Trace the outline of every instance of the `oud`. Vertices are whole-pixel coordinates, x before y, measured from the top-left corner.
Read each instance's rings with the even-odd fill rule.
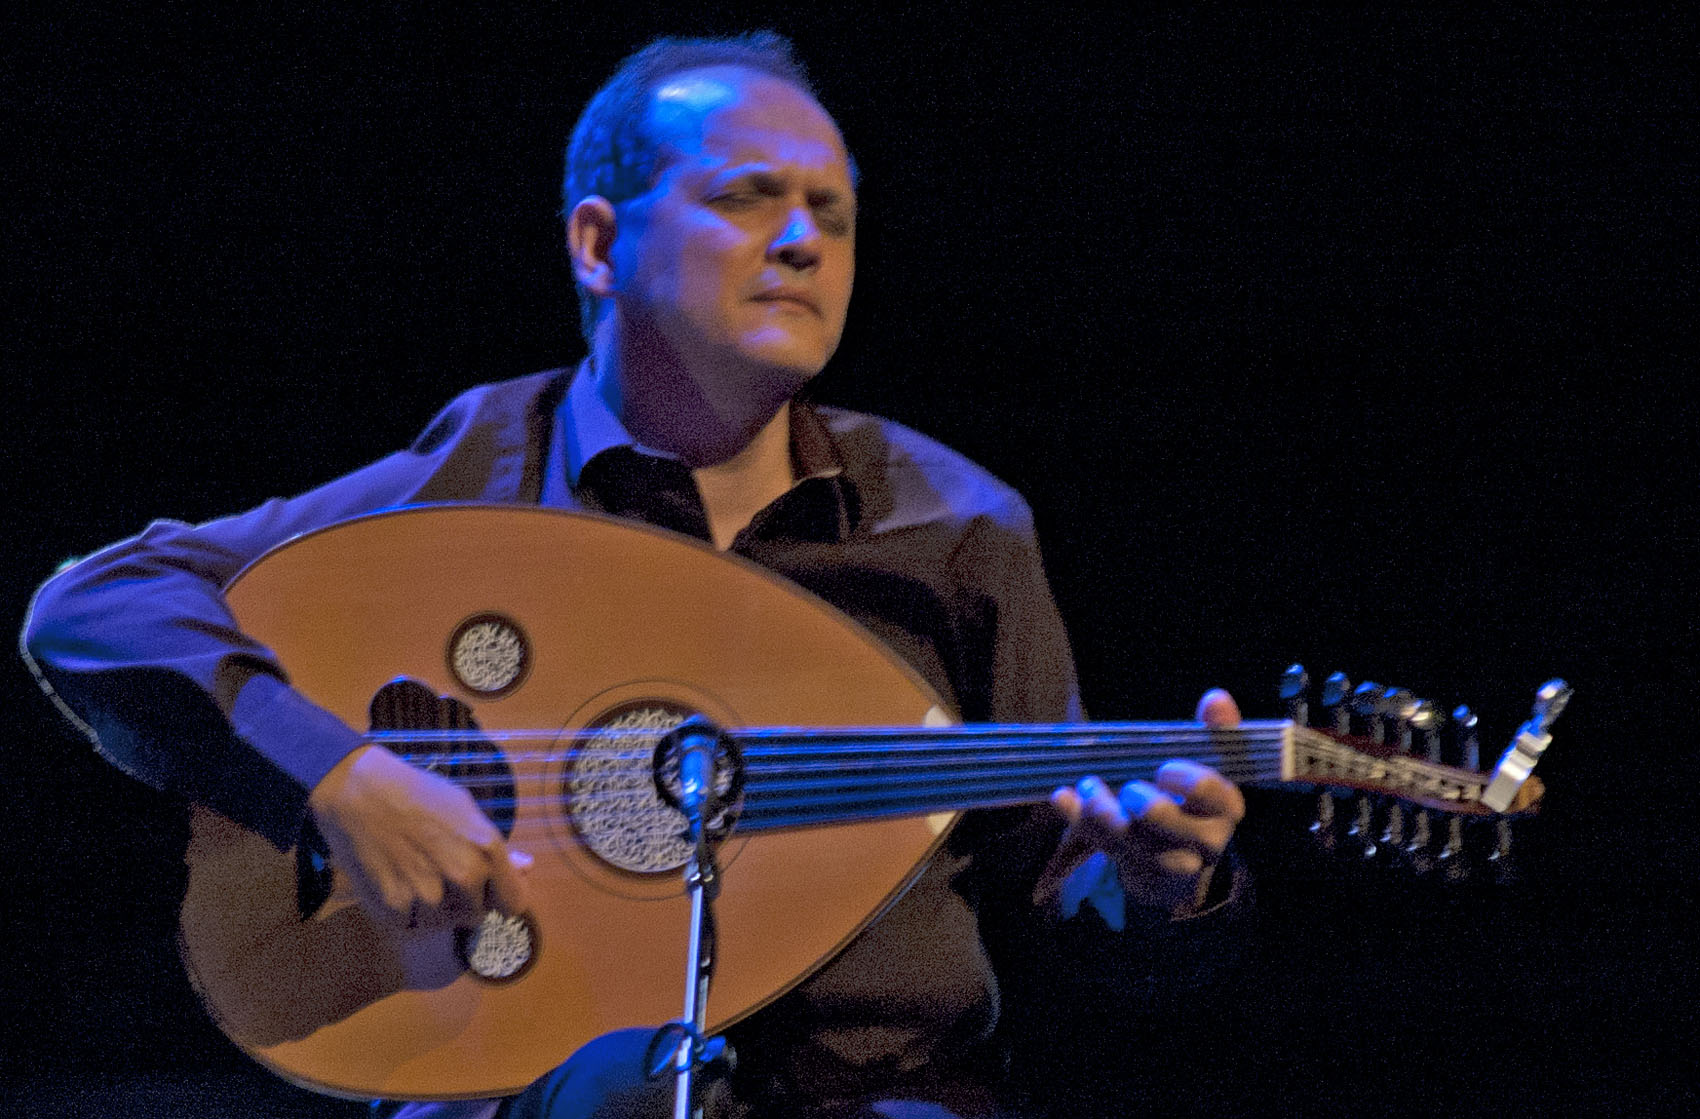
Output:
[[[254,563],[226,589],[240,625],[275,652],[299,690],[380,744],[465,786],[534,863],[527,880],[534,910],[481,935],[373,921],[307,842],[287,853],[210,810],[194,809],[179,941],[190,976],[216,1022],[242,1049],[286,1078],[332,1095],[408,1099],[488,1097],[516,1093],[596,1035],[674,1018],[688,926],[681,819],[654,791],[655,742],[689,716],[727,729],[743,765],[724,817],[711,1030],[719,1030],[771,1002],[826,962],[907,888],[963,809],[1032,803],[1089,772],[1116,783],[1151,775],[1164,759],[1190,756],[1242,784],[1295,783],[1383,795],[1436,832],[1532,809],[1540,789],[1528,776],[1566,693],[1555,689],[1492,774],[1412,756],[1383,743],[1343,739],[1287,719],[1216,730],[1188,722],[957,727],[940,699],[913,670],[849,619],[776,575],[676,535],[626,522],[524,506],[443,506],[379,513],[293,539]]]

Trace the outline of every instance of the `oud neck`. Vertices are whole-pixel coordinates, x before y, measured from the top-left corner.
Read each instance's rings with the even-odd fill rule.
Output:
[[[1114,785],[1153,777],[1164,762],[1181,757],[1212,767],[1239,785],[1290,780],[1293,726],[1290,722],[1247,722],[1235,728],[1212,728],[1196,723],[1018,724],[923,728],[769,728],[731,732],[745,761],[744,805],[737,825],[743,831],[852,822],[869,819],[1044,802],[1055,789],[1092,774]]]

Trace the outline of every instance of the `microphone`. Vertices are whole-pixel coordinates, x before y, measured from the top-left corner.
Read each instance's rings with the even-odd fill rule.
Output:
[[[714,789],[715,757],[719,741],[718,736],[698,721],[681,726],[679,740],[679,807],[694,827],[699,826],[713,798]]]

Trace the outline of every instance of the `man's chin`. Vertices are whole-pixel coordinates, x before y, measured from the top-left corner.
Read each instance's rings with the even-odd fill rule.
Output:
[[[738,348],[738,358],[752,370],[753,379],[775,391],[781,391],[786,398],[809,383],[824,367],[833,350],[817,342],[804,343],[794,340],[778,342],[763,339],[750,341]]]

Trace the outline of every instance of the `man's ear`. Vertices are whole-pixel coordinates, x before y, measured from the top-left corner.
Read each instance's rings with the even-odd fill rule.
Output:
[[[611,255],[616,229],[616,217],[613,205],[604,197],[593,195],[585,198],[574,206],[566,221],[567,246],[577,284],[593,295],[605,298],[613,293],[613,273]]]

